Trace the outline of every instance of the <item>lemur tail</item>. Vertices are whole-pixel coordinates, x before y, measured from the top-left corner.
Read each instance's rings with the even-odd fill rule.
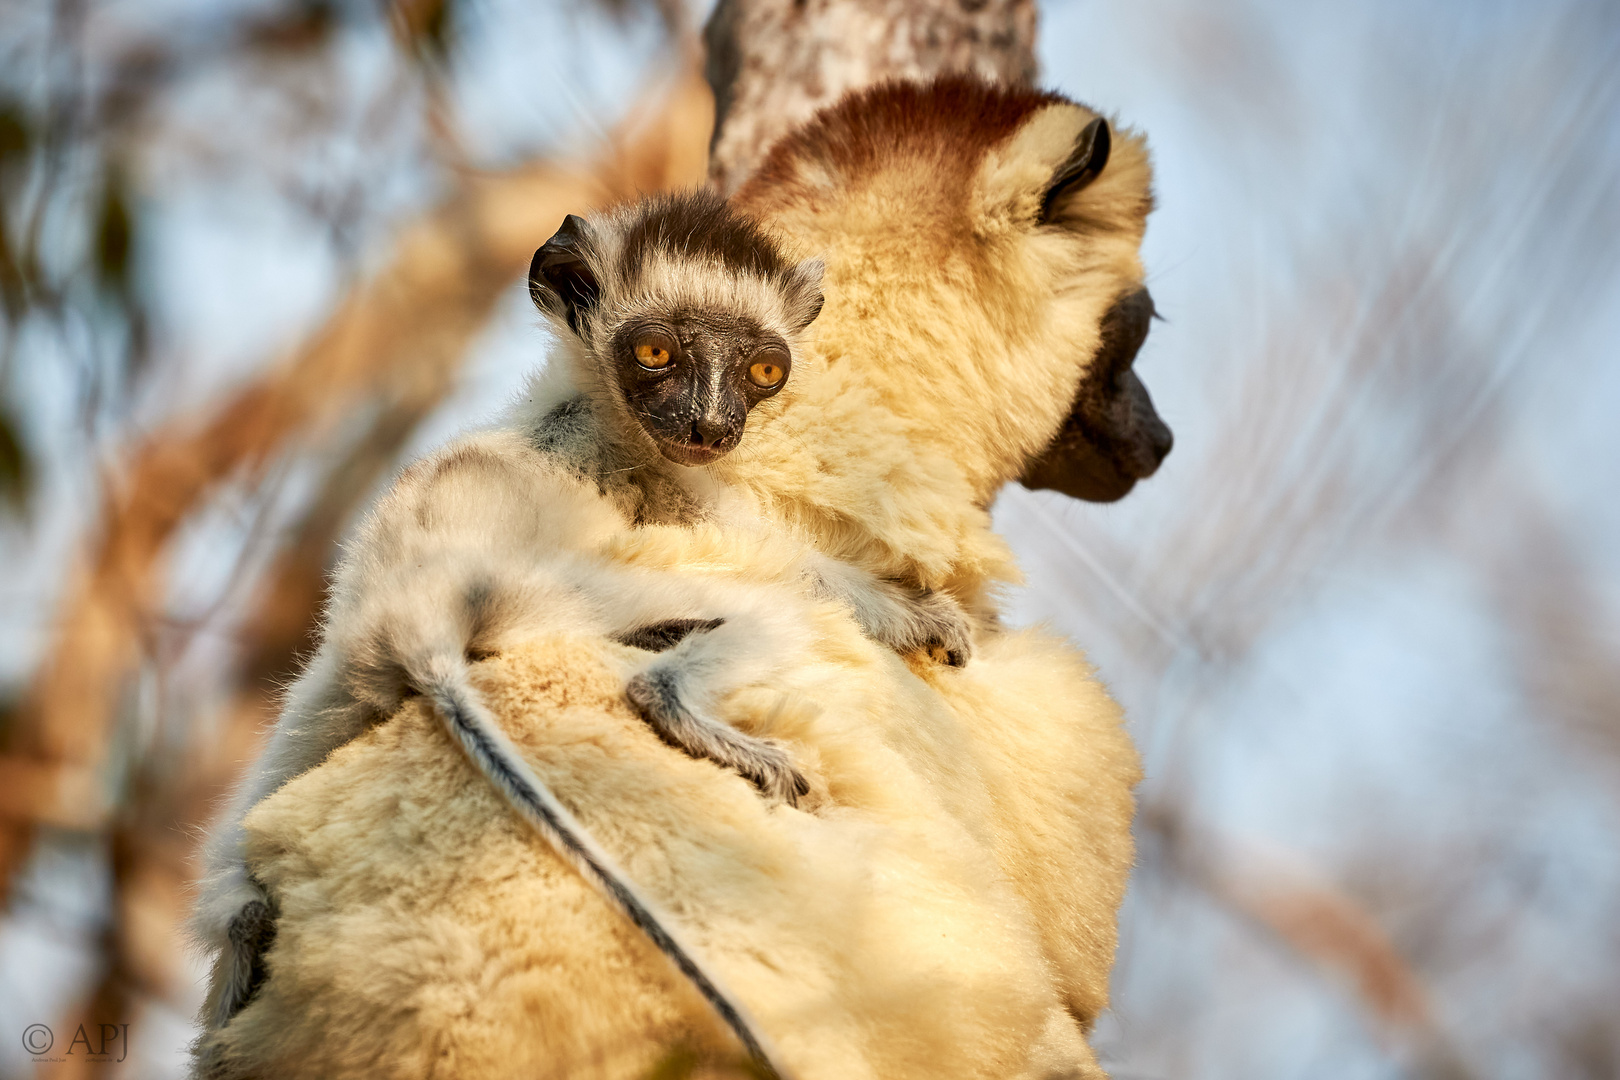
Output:
[[[418,686],[435,706],[445,726],[480,771],[515,810],[550,843],[557,852],[643,933],[692,983],[741,1042],[754,1066],[769,1080],[791,1080],[791,1073],[779,1066],[764,1036],[756,1031],[741,1004],[734,999],[673,934],[666,919],[638,893],[606,853],[526,763],[467,682],[464,671],[440,674]]]

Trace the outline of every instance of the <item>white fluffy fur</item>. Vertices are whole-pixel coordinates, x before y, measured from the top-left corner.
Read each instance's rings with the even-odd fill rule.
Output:
[[[677,618],[724,619],[719,628],[691,635],[667,652],[645,657],[632,678],[658,676],[692,712],[708,716],[735,687],[769,680],[809,646],[809,629],[788,614],[774,588],[623,566],[605,557],[614,541],[621,543],[630,526],[594,486],[508,428],[460,439],[409,469],[366,519],[337,570],[320,648],[292,690],[261,758],[243,781],[206,849],[207,871],[193,921],[198,938],[221,955],[214,985],[213,1022],[222,1024],[240,1003],[239,960],[230,946],[230,921],[247,903],[270,901],[243,864],[241,820],[254,805],[399,708],[410,692],[455,692],[469,654],[498,653],[538,634],[559,632],[606,638]],[[882,602],[889,592],[840,569],[834,597],[857,592],[903,634],[938,631],[914,605]],[[773,768],[760,783],[769,795],[791,798],[792,761],[772,743],[729,734],[723,726],[718,733]],[[783,564],[769,583],[803,592],[830,580],[812,551]]]
[[[1035,1078],[1096,1074],[1077,1027],[1064,1008],[1029,908],[997,851],[996,804],[1010,793],[986,785],[972,730],[896,657],[861,638],[839,610],[800,606],[797,612],[821,633],[784,680],[733,697],[728,715],[791,742],[811,769],[814,798],[803,811],[765,804],[737,777],[665,749],[621,703],[628,656],[597,638],[543,637],[477,666],[485,698],[534,766],[736,991],[801,1080],[913,1077]],[[682,1042],[723,1061],[731,1047],[703,1007],[637,935],[544,849],[508,823],[502,806],[447,747],[432,717],[413,704],[265,802],[248,819],[250,857],[281,902],[281,927],[266,988],[207,1048],[221,1075],[288,1075],[318,1061],[325,1076],[640,1076]],[[1092,683],[1090,702],[1103,735],[1118,716]],[[1019,692],[1021,714],[1034,720],[1057,703]],[[985,676],[972,667],[945,675],[976,683]]]

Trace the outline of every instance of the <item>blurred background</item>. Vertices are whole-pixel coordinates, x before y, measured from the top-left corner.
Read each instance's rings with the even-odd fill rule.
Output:
[[[1178,443],[1160,474],[1111,507],[1008,488],[995,508],[1031,583],[1008,598],[1018,621],[1049,621],[1087,650],[1128,712],[1145,757],[1138,873],[1125,909],[1114,1001],[1096,1041],[1115,1077],[1620,1077],[1620,242],[1620,10],[1609,0],[1226,0],[1047,0],[1038,41],[1044,81],[1148,133],[1160,194],[1145,250],[1160,322],[1137,363]],[[273,715],[276,687],[295,671],[336,539],[397,464],[501,406],[545,352],[518,275],[565,211],[701,176],[711,106],[695,77],[691,32],[707,11],[627,0],[0,0],[0,1075],[179,1077],[205,973],[179,933],[197,830]],[[24,1031],[46,1023],[63,1046],[82,1021],[109,1060],[35,1063]]]

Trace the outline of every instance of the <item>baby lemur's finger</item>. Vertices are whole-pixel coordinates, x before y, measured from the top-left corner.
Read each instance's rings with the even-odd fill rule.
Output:
[[[746,761],[738,765],[738,771],[749,780],[768,798],[796,807],[799,799],[811,790],[808,781],[794,766],[790,752],[774,741],[745,736],[754,743]]]
[[[973,626],[971,618],[956,600],[948,594],[929,590],[912,590],[910,602],[926,638],[922,644],[949,666],[963,667],[971,657],[973,650]]]

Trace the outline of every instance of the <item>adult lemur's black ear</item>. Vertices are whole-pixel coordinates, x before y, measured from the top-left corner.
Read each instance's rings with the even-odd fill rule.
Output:
[[[1081,131],[1068,157],[1059,165],[1043,198],[1039,218],[1040,223],[1048,224],[1057,216],[1061,203],[1069,196],[1083,188],[1099,176],[1107,164],[1111,147],[1110,129],[1106,121],[1098,116]]]
[[[589,243],[589,226],[582,218],[569,214],[555,235],[536,251],[531,264],[528,281],[531,299],[540,310],[565,319],[570,328],[578,333],[580,315],[595,305],[600,292],[597,280],[585,258],[585,251]]]
[[[1119,298],[1104,317],[1100,347],[1079,388],[1067,420],[1044,452],[1027,466],[1019,482],[1032,489],[1053,489],[1087,501],[1108,502],[1124,497],[1137,481],[1153,474],[1174,445],[1171,431],[1156,413],[1146,387],[1130,367],[1146,337],[1154,311],[1152,298],[1144,287]]]

